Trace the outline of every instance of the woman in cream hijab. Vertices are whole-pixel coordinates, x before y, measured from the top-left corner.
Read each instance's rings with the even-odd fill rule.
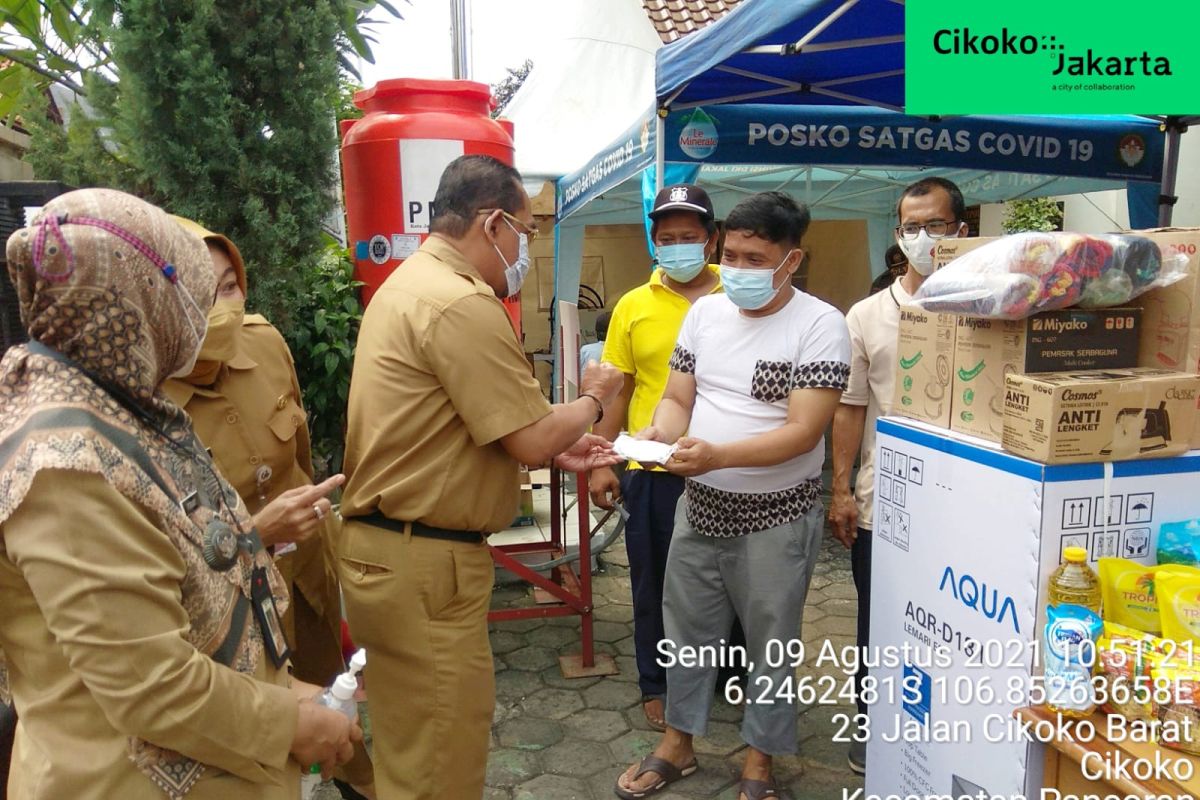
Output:
[[[92,188],[57,197],[7,242],[8,267],[31,342],[8,350],[0,364],[0,608],[0,648],[8,658],[8,679],[19,718],[8,790],[11,800],[246,799],[295,800],[300,766],[318,763],[327,771],[349,758],[360,731],[340,714],[307,701],[313,687],[290,688],[287,650],[279,620],[288,594],[235,491],[219,475],[184,413],[158,390],[168,376],[190,374],[202,344],[216,286],[205,246],[155,207],[120,192]]]

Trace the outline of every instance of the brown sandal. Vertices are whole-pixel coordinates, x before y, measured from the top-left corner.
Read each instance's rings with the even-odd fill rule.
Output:
[[[698,762],[694,759],[682,768],[654,755],[648,755],[641,760],[633,779],[636,780],[648,773],[655,773],[660,776],[660,780],[651,786],[638,791],[621,788],[619,780],[614,787],[614,793],[622,800],[641,800],[658,793],[670,784],[689,776],[698,771]]]
[[[643,696],[642,701],[642,705],[646,720],[649,725],[653,730],[662,732],[666,730],[665,713],[665,706],[663,713],[659,716],[652,716],[649,708],[650,704],[656,701],[663,706],[663,699],[660,697]]]
[[[770,798],[778,798],[782,797],[779,792],[774,777],[767,781],[744,778],[738,783],[738,795],[744,794],[748,800],[766,800]]]

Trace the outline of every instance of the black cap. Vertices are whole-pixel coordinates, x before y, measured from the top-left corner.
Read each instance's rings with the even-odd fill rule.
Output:
[[[715,216],[713,205],[706,191],[698,186],[689,184],[677,184],[665,187],[656,196],[652,209],[648,215],[651,220],[655,220],[660,216],[667,213],[679,211],[698,213],[704,221],[712,221]]]

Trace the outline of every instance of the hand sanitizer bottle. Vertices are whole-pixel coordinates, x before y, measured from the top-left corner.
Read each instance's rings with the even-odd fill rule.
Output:
[[[354,697],[358,687],[357,675],[366,667],[366,649],[359,649],[352,657],[347,671],[339,675],[331,685],[316,699],[317,703],[342,713],[353,722],[358,719],[358,708]],[[311,800],[322,781],[320,764],[313,764],[301,779],[301,800]]]
[[[346,715],[351,721],[356,721],[358,716],[358,708],[354,697],[358,687],[357,675],[364,669],[366,662],[366,649],[360,649],[350,658],[349,669],[340,675],[320,696],[316,701],[320,704],[339,711]]]

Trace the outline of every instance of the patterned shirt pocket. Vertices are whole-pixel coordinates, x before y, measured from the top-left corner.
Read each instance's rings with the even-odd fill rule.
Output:
[[[793,387],[794,368],[792,363],[787,361],[777,361],[757,360],[752,379],[751,396],[755,399],[763,402],[772,403],[787,399]]]

